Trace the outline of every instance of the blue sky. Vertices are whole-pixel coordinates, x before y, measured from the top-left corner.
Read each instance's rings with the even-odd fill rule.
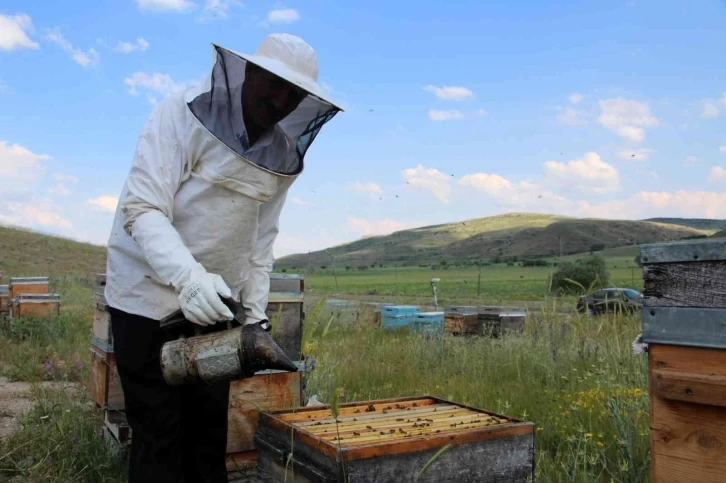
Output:
[[[154,103],[169,93],[201,80],[212,64],[211,41],[242,52],[253,52],[268,32],[287,32],[301,36],[319,52],[321,84],[346,107],[321,133],[307,155],[305,172],[294,185],[282,216],[276,255],[316,249],[398,229],[513,211],[547,212],[574,216],[636,219],[654,216],[726,217],[726,36],[726,2],[617,1],[613,2],[451,2],[373,1],[265,3],[228,0],[144,0],[41,2],[4,1],[0,7],[0,196],[4,202],[0,222],[104,244],[108,236],[115,204],[129,168],[139,130]]]

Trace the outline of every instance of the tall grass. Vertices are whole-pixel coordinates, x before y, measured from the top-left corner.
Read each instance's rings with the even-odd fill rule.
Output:
[[[316,394],[323,402],[339,402],[428,394],[534,422],[536,426],[536,469],[538,482],[596,482],[641,483],[647,481],[649,460],[646,358],[630,354],[631,343],[641,329],[638,317],[562,315],[553,299],[544,302],[542,311],[528,316],[523,334],[507,334],[501,339],[450,337],[427,338],[404,332],[384,332],[375,324],[372,311],[330,312],[322,301],[308,306],[303,331],[303,347],[307,358],[306,397]],[[35,389],[35,409],[22,420],[18,433],[0,443],[0,481],[31,482],[123,482],[125,460],[106,448],[99,435],[101,415],[88,400],[86,387],[91,331],[92,289],[76,283],[56,288],[63,291],[63,317],[49,321],[17,321],[0,329],[0,375],[27,381],[55,380],[73,384],[73,388]],[[82,365],[75,371],[76,358]]]
[[[640,483],[647,481],[649,461],[646,360],[631,354],[630,347],[639,330],[639,321],[633,317],[615,316],[595,318],[574,315],[566,316],[546,312],[529,317],[523,334],[508,334],[500,339],[440,337],[429,338],[405,332],[389,333],[380,330],[363,314],[354,325],[340,321],[331,326],[329,317],[310,317],[305,335],[304,347],[315,362],[315,369],[309,373],[305,390],[308,397],[316,393],[321,400],[329,401],[334,393],[343,401],[350,401],[427,394],[536,422],[537,482],[617,482]]]

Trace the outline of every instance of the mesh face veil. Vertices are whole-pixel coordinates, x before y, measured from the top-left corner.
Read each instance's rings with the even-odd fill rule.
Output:
[[[283,175],[297,175],[302,171],[305,154],[323,126],[335,116],[341,109],[325,99],[311,93],[302,85],[293,81],[293,84],[303,88],[308,93],[297,108],[278,123],[275,128],[276,136],[284,135],[283,149],[276,150],[274,167],[247,153],[250,147],[243,115],[243,93],[245,85],[245,76],[248,60],[241,55],[214,44],[215,62],[211,72],[201,85],[189,92],[185,100],[189,109],[204,127],[214,136],[228,147],[244,158],[255,163],[264,168]]]

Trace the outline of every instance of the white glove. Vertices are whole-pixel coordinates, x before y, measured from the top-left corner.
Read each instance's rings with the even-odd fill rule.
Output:
[[[231,291],[224,281],[221,276],[204,271],[201,267],[197,267],[192,272],[187,282],[182,286],[179,296],[180,306],[187,320],[203,326],[213,325],[222,320],[234,320],[234,315],[228,307],[220,300],[220,296],[231,298]]]

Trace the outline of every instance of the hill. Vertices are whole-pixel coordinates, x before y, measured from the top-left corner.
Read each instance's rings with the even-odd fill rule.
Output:
[[[275,269],[302,269],[308,266],[319,267],[330,265],[333,256],[337,267],[358,267],[376,265],[422,265],[445,262],[450,263],[462,263],[511,257],[540,257],[588,252],[593,248],[611,248],[705,236],[706,231],[684,225],[646,221],[583,219],[527,213],[513,213],[490,217],[400,231],[386,236],[370,237],[310,254],[290,255],[277,260]]]
[[[99,272],[105,271],[106,251],[105,247],[75,241],[59,237],[42,234],[27,230],[0,226],[0,269],[5,277],[2,283],[7,283],[8,278],[12,276],[60,276],[71,275],[84,277],[89,279]]]
[[[726,229],[726,220],[708,219],[696,219],[674,218],[652,218],[644,220],[653,222],[684,226],[693,228],[707,232],[714,232]]]

